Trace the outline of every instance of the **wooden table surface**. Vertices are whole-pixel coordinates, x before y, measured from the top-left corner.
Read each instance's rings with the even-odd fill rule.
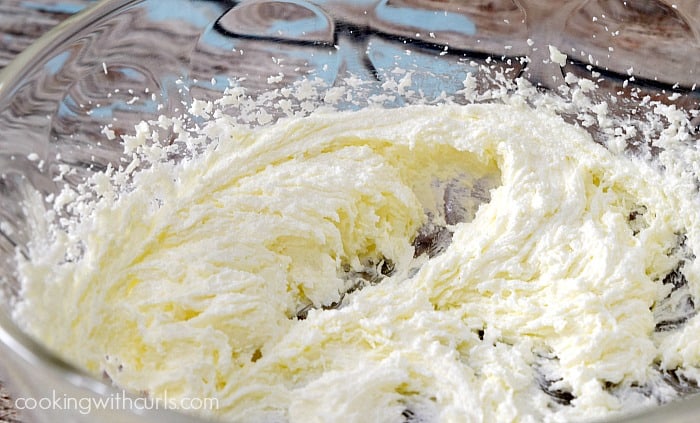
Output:
[[[73,14],[96,2],[96,0],[0,0],[0,69],[6,66],[16,55],[27,47],[40,36]],[[12,408],[12,401],[9,395],[2,387],[2,381],[0,381],[0,423],[17,423],[21,421],[20,416]]]

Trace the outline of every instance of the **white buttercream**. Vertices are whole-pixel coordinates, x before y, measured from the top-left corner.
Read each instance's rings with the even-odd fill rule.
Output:
[[[133,173],[133,190],[106,195],[87,216],[54,243],[33,246],[33,261],[21,263],[24,296],[15,313],[29,332],[74,363],[98,375],[104,371],[120,386],[153,396],[219,398],[219,409],[212,412],[231,420],[280,419],[292,421],[401,421],[407,414],[428,421],[566,421],[599,417],[676,396],[662,382],[659,369],[682,369],[691,376],[700,362],[700,317],[664,334],[653,330],[666,311],[654,309],[672,290],[663,280],[700,241],[697,201],[689,198],[681,175],[664,174],[642,161],[614,155],[551,112],[522,105],[412,106],[397,110],[321,113],[250,130],[221,119],[204,130],[214,139],[203,153],[178,164],[158,163]],[[434,246],[439,253],[414,257],[416,238],[439,227],[453,236],[451,242]],[[699,293],[698,265],[690,260],[683,269],[690,293]],[[152,129],[142,125],[128,148],[144,146]]]

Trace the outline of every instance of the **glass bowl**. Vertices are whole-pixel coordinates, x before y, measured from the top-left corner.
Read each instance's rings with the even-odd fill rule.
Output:
[[[64,184],[77,185],[94,172],[119,164],[124,150],[119,135],[130,134],[138,122],[183,112],[193,99],[215,99],[236,79],[253,98],[275,87],[291,86],[312,76],[331,88],[350,74],[370,87],[361,95],[379,94],[397,66],[414,72],[409,86],[435,103],[464,89],[466,75],[475,74],[481,91],[496,84],[486,69],[511,79],[522,75],[542,90],[554,90],[566,83],[565,74],[598,77],[600,96],[615,94],[624,99],[612,107],[612,113],[620,113],[644,94],[688,110],[697,109],[696,74],[700,68],[700,46],[697,39],[700,5],[693,0],[670,3],[663,1],[567,0],[553,7],[548,0],[433,1],[429,0],[251,0],[247,1],[183,0],[105,0],[60,25],[17,58],[0,76],[0,278],[3,300],[0,315],[0,370],[16,398],[46,400],[21,412],[30,421],[100,421],[111,422],[200,421],[194,417],[172,411],[149,408],[130,396],[115,407],[62,409],[48,399],[115,398],[125,394],[109,384],[67,364],[25,334],[13,323],[8,309],[18,293],[15,255],[27,253],[29,211],[22,204],[37,191],[45,197],[58,193]],[[639,421],[693,421],[700,409],[699,399],[689,398],[629,418]],[[569,56],[561,65],[553,58],[550,44]],[[408,102],[403,98],[388,99],[390,108]],[[639,96],[629,95],[634,87]]]

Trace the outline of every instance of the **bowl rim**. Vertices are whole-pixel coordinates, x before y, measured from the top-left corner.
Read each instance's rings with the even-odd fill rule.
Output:
[[[84,9],[67,18],[32,42],[28,47],[14,57],[0,72],[0,98],[10,95],[7,91],[23,76],[25,70],[30,69],[40,60],[55,47],[66,41],[73,34],[98,19],[112,13],[123,7],[143,2],[145,0],[99,0]]]

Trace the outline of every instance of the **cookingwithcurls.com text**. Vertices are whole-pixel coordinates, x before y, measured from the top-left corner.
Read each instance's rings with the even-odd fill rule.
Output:
[[[179,397],[175,398],[169,397],[166,391],[162,397],[153,398],[147,397],[136,397],[124,391],[117,392],[106,396],[96,397],[75,397],[53,390],[50,396],[37,398],[31,397],[17,397],[14,401],[14,407],[18,410],[43,410],[76,412],[87,415],[99,410],[165,410],[165,409],[186,411],[213,411],[219,408],[218,398]]]

